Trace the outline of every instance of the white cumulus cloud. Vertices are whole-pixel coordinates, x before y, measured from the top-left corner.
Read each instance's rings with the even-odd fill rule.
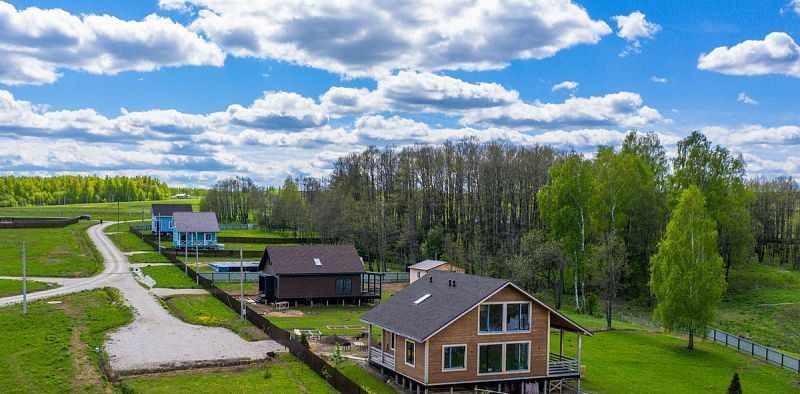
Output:
[[[621,37],[628,41],[629,45],[619,54],[624,57],[630,53],[638,53],[641,49],[641,44],[640,39],[652,39],[657,32],[661,30],[661,26],[655,23],[650,22],[645,19],[646,15],[639,11],[635,11],[627,15],[618,15],[613,17],[617,24],[618,31],[617,36]]]
[[[740,92],[737,97],[737,101],[745,104],[754,105],[758,104],[758,101],[755,100],[750,97],[744,92]]]
[[[781,32],[774,32],[769,34],[762,40],[748,40],[730,47],[717,47],[707,54],[701,54],[698,63],[698,69],[717,72],[732,75],[755,75],[780,74],[800,78],[800,48],[788,34]]]
[[[567,80],[552,86],[551,91],[562,90],[567,90],[571,91],[576,89],[579,85],[579,83],[574,81],[571,81]]]
[[[85,15],[77,16],[60,9],[42,9],[35,7],[18,10],[11,4],[0,1],[0,83],[12,85],[52,83],[59,78],[63,69],[77,70],[97,74],[115,74],[125,71],[150,71],[165,67],[192,65],[222,66],[225,56],[221,49],[185,27],[169,19],[152,14],[139,21],[126,21],[107,15]]]

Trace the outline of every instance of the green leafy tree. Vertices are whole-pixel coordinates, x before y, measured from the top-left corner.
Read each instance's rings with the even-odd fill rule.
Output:
[[[739,376],[738,373],[735,372],[729,385],[727,389],[727,394],[742,394],[742,389]]]
[[[604,303],[604,314],[606,318],[608,328],[612,328],[613,305],[623,284],[622,282],[627,264],[627,259],[624,244],[620,238],[615,236],[612,231],[603,233],[599,240],[591,246],[587,263],[587,267],[590,273],[591,282],[597,289],[601,291]]]
[[[578,293],[578,288],[583,275],[582,271],[589,231],[592,197],[594,190],[594,174],[591,162],[576,154],[571,154],[564,163],[552,167],[550,171],[552,182],[542,187],[538,194],[542,220],[550,232],[552,238],[558,240],[564,247],[573,260],[574,264],[574,278],[573,285],[576,309],[582,312],[585,302],[581,303]]]
[[[705,332],[707,324],[712,321],[716,305],[720,302],[725,288],[723,263],[716,246],[717,242],[716,225],[706,209],[705,198],[698,187],[690,186],[681,195],[668,223],[665,237],[659,244],[657,254],[652,257],[650,287],[657,300],[654,316],[661,325],[670,331],[685,330],[689,333],[688,349],[694,349],[694,332]]]

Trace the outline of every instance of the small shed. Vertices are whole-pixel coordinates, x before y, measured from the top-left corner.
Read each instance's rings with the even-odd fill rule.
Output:
[[[242,270],[245,272],[257,272],[260,270],[258,261],[247,261],[243,262],[235,261],[217,261],[209,263],[209,267],[215,272],[241,272]]]
[[[207,249],[210,248],[218,248],[217,238],[220,228],[217,219],[216,214],[212,212],[175,212],[173,216],[174,220],[173,239],[173,246],[176,248],[195,247]]]
[[[465,273],[464,269],[444,261],[432,260],[425,260],[409,267],[409,273],[410,283],[412,283],[423,276],[434,270],[443,271],[448,271],[460,273]]]
[[[151,230],[153,234],[161,233],[164,234],[172,234],[174,227],[173,215],[177,212],[193,212],[192,204],[151,204]]]

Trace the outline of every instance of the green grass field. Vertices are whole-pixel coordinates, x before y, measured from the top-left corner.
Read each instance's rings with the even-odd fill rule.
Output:
[[[175,266],[148,266],[141,268],[143,274],[147,275],[154,279],[156,283],[154,287],[159,288],[171,288],[175,289],[184,288],[201,288],[180,269]]]
[[[135,254],[127,256],[130,263],[169,263],[168,259],[162,255],[156,252],[149,252],[145,253]]]
[[[104,380],[98,366],[96,347],[101,347],[106,333],[133,320],[131,310],[120,301],[116,290],[103,289],[78,293],[58,298],[62,304],[48,304],[42,300],[30,304],[28,315],[23,316],[19,305],[0,307],[0,393],[59,393],[63,392],[98,393],[111,392],[112,387]]]
[[[291,309],[300,311],[305,314],[301,316],[282,317],[274,316],[266,316],[270,321],[277,326],[290,331],[295,328],[318,329],[325,335],[333,335],[331,334],[346,335],[357,334],[365,330],[332,330],[325,328],[327,326],[358,325],[365,326],[365,324],[359,320],[360,316],[371,308],[369,307],[345,306],[337,305],[339,306],[317,307],[300,307]]]
[[[199,211],[200,199],[189,199],[187,200],[167,200],[157,201],[123,202],[119,203],[119,216],[117,203],[103,203],[73,204],[57,206],[35,206],[13,207],[4,207],[0,208],[0,216],[39,217],[76,217],[82,215],[91,215],[94,220],[103,219],[107,221],[116,221],[118,217],[120,221],[141,220],[143,216],[148,221],[150,217],[150,208],[153,203],[187,203],[192,204],[195,211]]]
[[[752,264],[742,267],[732,267],[729,288],[719,309],[716,326],[725,331],[754,340],[763,345],[772,347],[800,355],[800,272],[785,270],[776,267],[758,264]]]
[[[90,226],[95,223],[83,221],[63,228],[33,229],[0,229],[0,275],[11,276],[22,276],[21,255],[21,242],[26,241],[27,271],[29,276],[52,277],[81,277],[90,276],[96,273],[101,269],[102,261],[85,231]]]
[[[141,376],[124,380],[123,385],[132,393],[164,394],[229,393],[306,393],[335,394],[335,390],[305,365],[289,354],[282,353],[277,355],[275,360],[264,365],[195,372],[179,372]]]
[[[271,230],[261,229],[260,227],[256,227],[252,230],[222,230],[218,235],[222,237],[241,237],[264,238],[295,238],[295,235],[291,231]]]
[[[122,252],[143,251],[153,251],[153,248],[146,243],[141,239],[132,233],[128,232],[122,232],[118,233],[107,234],[112,241]]]
[[[242,321],[237,313],[217,299],[210,295],[177,295],[168,297],[164,299],[171,313],[180,319],[190,324],[209,326],[215,326],[228,328],[247,340],[256,340],[267,339],[266,335],[246,320]]]
[[[240,290],[240,282],[215,282],[214,285],[219,288],[226,292],[234,294],[238,294]],[[245,294],[254,292],[258,291],[258,282],[244,282],[244,288]]]
[[[349,360],[334,367],[353,381],[370,393],[378,394],[387,393],[397,393],[397,391],[369,372],[362,367],[350,361]]]
[[[696,351],[687,351],[685,339],[643,330],[633,331],[613,331],[598,332],[592,337],[584,338],[582,342],[582,364],[588,366],[582,388],[598,393],[724,393],[735,371],[739,373],[744,393],[777,393],[800,392],[800,388],[797,384],[798,374],[769,365],[765,365],[750,357],[710,342],[696,342]],[[569,356],[575,356],[575,334],[565,335],[565,353]],[[557,352],[559,338],[555,335],[551,339],[551,350]]]
[[[18,280],[0,279],[0,297],[12,296],[15,295],[22,294],[22,281]],[[53,283],[49,283],[33,281],[27,281],[27,291],[32,293],[33,292],[60,287],[60,285]]]
[[[264,251],[266,246],[265,244],[241,243],[242,244],[234,243],[224,243],[225,247],[225,250],[232,250],[236,251],[240,250],[247,251]]]

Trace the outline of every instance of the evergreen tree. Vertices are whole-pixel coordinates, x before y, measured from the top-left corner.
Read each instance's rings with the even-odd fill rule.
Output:
[[[735,372],[729,386],[728,385],[727,394],[742,394],[742,389],[738,373]]]
[[[705,332],[707,324],[712,321],[716,305],[720,302],[725,286],[723,264],[717,248],[717,235],[715,223],[707,211],[704,197],[698,187],[690,186],[681,195],[668,223],[665,237],[659,244],[657,254],[652,257],[650,287],[657,300],[654,316],[666,330],[687,330],[689,335],[688,349],[694,349],[694,332]]]

